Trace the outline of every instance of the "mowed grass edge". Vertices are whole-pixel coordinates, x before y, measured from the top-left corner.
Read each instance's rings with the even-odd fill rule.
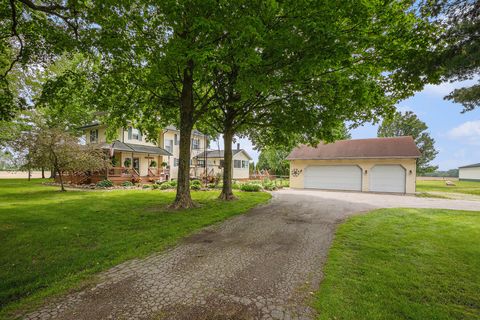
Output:
[[[427,209],[383,209],[350,218],[338,228],[324,268],[325,277],[316,293],[313,304],[319,314],[318,319],[480,319],[480,218],[480,212]]]
[[[57,295],[82,285],[95,274],[129,259],[144,257],[151,253],[160,251],[176,243],[182,238],[203,227],[217,223],[235,215],[244,213],[253,207],[268,201],[271,196],[267,193],[237,193],[238,201],[224,202],[217,199],[220,191],[204,191],[192,192],[192,197],[200,204],[199,208],[180,211],[167,210],[167,205],[173,201],[175,193],[156,190],[73,191],[62,193],[55,187],[42,185],[41,181],[11,180],[0,180],[0,264],[0,318],[9,318],[20,310],[28,310],[42,302],[45,298]]]

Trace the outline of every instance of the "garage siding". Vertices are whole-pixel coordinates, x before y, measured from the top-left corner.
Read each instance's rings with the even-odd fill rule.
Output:
[[[349,159],[327,160],[290,160],[290,187],[300,189],[305,188],[305,172],[308,176],[308,167],[313,166],[340,166],[344,165],[357,166],[360,168],[362,179],[361,191],[365,192],[370,191],[370,181],[372,168],[379,165],[401,165],[405,170],[405,193],[415,193],[416,165],[416,158],[380,159],[371,159]]]

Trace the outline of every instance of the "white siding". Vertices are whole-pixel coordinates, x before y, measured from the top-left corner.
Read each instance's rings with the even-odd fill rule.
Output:
[[[470,168],[459,168],[459,179],[474,180],[479,180],[480,182],[480,167],[472,167]]]

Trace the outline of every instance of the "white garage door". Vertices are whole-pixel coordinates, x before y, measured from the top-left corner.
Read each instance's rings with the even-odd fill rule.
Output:
[[[336,190],[346,190],[361,191],[362,177],[362,171],[358,166],[348,165],[340,165],[336,166],[310,166],[305,169],[304,182],[304,187],[307,188],[327,189]]]
[[[369,190],[377,192],[394,192],[403,193],[405,192],[406,174],[405,170],[402,166],[398,165],[376,165],[371,169],[370,174],[370,186]]]

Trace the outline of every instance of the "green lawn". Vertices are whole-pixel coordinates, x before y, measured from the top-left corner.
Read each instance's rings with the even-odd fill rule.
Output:
[[[202,207],[178,212],[166,210],[166,206],[174,199],[174,192],[164,192],[157,190],[73,191],[62,193],[55,187],[44,186],[37,180],[29,183],[25,180],[0,180],[0,311],[0,318],[6,318],[11,311],[30,307],[40,302],[46,297],[60,293],[85,281],[93,274],[131,258],[142,257],[165,248],[195,230],[244,212],[256,205],[267,201],[271,196],[266,193],[238,193],[239,200],[227,203],[216,200],[219,191],[205,192],[192,192],[193,197]]]
[[[480,319],[480,212],[473,212],[426,209],[382,209],[363,215],[353,217],[339,227],[325,267],[325,277],[315,299],[315,306],[320,315],[318,319]]]
[[[468,181],[452,181],[456,186],[447,186],[444,181],[432,181],[416,180],[416,192],[439,192],[460,193],[476,195],[480,195],[480,182]]]

